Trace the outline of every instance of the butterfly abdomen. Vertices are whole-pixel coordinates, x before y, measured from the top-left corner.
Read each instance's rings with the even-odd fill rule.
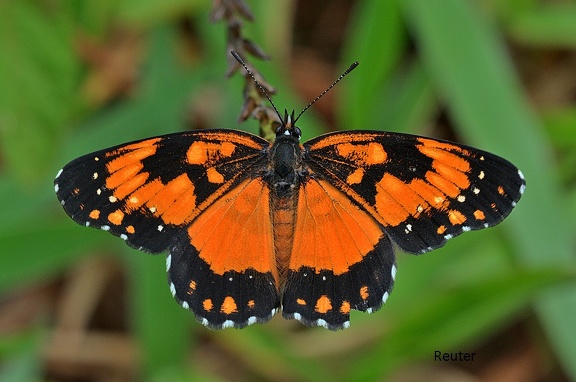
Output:
[[[288,267],[292,251],[294,235],[296,214],[295,213],[297,202],[297,195],[295,192],[293,195],[283,198],[271,198],[271,204],[270,209],[272,216],[275,253],[276,264],[279,277],[279,291],[283,286]]]

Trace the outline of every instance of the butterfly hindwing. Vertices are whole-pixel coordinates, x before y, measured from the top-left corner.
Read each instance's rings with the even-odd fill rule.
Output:
[[[299,189],[293,247],[288,270],[286,285],[282,300],[284,317],[298,320],[309,326],[323,326],[332,330],[348,327],[350,310],[375,311],[385,302],[392,289],[396,270],[394,251],[389,238],[383,232],[381,225],[329,182],[315,178],[314,173],[308,178]]]
[[[304,161],[311,169],[334,184],[381,224],[394,242],[407,252],[422,253],[440,247],[449,239],[463,232],[492,226],[503,220],[517,203],[525,187],[524,179],[521,172],[509,162],[495,155],[476,149],[448,142],[404,134],[366,131],[350,131],[327,134],[304,143]]]
[[[278,277],[274,254],[273,231],[270,221],[269,190],[260,177],[243,181],[225,195],[212,204],[197,217],[187,229],[182,240],[178,240],[178,244],[170,248],[167,267],[170,287],[175,298],[185,307],[194,311],[198,320],[210,328],[235,327],[239,328],[258,322],[266,322],[274,315],[280,304],[278,289]]]

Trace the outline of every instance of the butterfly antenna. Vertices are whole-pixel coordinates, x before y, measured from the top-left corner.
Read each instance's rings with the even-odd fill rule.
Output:
[[[359,65],[359,62],[356,61],[351,64],[334,82],[325,90],[320,94],[303,109],[298,115],[293,122],[295,124],[296,122],[304,112],[308,109],[330,90],[341,80]]]
[[[281,123],[284,124],[284,120],[275,105],[271,98],[268,94],[264,88],[255,77],[251,71],[247,66],[244,61],[239,54],[235,51],[231,51],[232,56],[241,64],[249,75],[253,80],[258,87],[268,100],[272,106],[278,116]]]

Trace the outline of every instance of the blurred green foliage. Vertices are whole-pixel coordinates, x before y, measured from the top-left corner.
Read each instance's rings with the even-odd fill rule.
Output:
[[[131,323],[143,353],[142,374],[148,380],[214,380],[218,377],[206,375],[200,360],[188,361],[201,336],[208,336],[242,362],[252,376],[281,380],[372,380],[416,360],[431,360],[434,351],[476,346],[520,314],[533,309],[566,374],[576,381],[576,300],[574,243],[576,136],[576,109],[573,104],[535,111],[527,101],[506,49],[506,40],[539,48],[576,49],[576,4],[548,4],[530,0],[515,1],[407,0],[364,0],[355,2],[346,32],[340,67],[358,59],[360,67],[334,90],[339,96],[338,123],[342,128],[383,130],[425,133],[424,126],[444,110],[463,141],[506,157],[523,170],[529,188],[513,214],[497,228],[466,234],[436,252],[417,258],[399,253],[398,283],[390,300],[378,314],[371,316],[353,312],[351,329],[333,334],[323,329],[298,330],[278,322],[237,331],[210,332],[195,323],[193,317],[172,301],[166,283],[162,256],[146,256],[129,249],[118,238],[78,226],[65,216],[54,195],[52,181],[57,169],[78,155],[131,140],[181,130],[184,125],[184,110],[189,100],[209,88],[214,97],[213,127],[239,128],[235,122],[242,102],[240,79],[226,80],[225,28],[208,23],[209,4],[205,1],[110,0],[97,2],[0,1],[0,201],[0,293],[59,276],[74,264],[98,250],[120,255],[129,276]],[[92,106],[80,92],[89,70],[75,46],[83,33],[103,42],[113,26],[138,31],[147,45],[136,94],[103,107]],[[44,337],[35,331],[0,337],[0,377],[15,380],[41,379],[38,350]],[[292,25],[282,17],[293,3],[250,2],[256,21],[248,30],[251,39],[276,57],[287,57]],[[279,107],[304,105],[292,92],[280,59],[260,64],[267,80],[281,91],[274,99]],[[183,15],[192,19],[202,56],[187,66],[178,59],[179,34],[174,21]],[[311,109],[301,121],[306,139],[326,131]],[[239,127],[255,132],[258,126],[249,122]]]

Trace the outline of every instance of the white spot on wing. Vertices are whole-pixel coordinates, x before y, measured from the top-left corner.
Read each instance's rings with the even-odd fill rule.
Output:
[[[185,301],[182,302],[182,307],[186,309],[189,309],[189,304]]]
[[[100,230],[108,231],[110,230],[110,226],[106,225],[104,225],[100,227],[102,229]]]
[[[406,227],[406,228],[408,232],[412,232],[412,226],[411,224],[407,224]]]
[[[328,326],[327,322],[323,319],[319,319],[316,321],[316,325],[319,326],[321,326],[325,328],[328,328]]]
[[[64,169],[60,169],[57,173],[55,177],[56,179],[62,174],[63,170]]]
[[[224,328],[229,328],[234,327],[234,322],[231,320],[228,320],[224,321],[224,322],[221,327]]]
[[[127,235],[123,234],[121,234],[120,237],[122,239],[125,241],[128,239]]]
[[[395,280],[397,269],[395,265],[392,265],[391,272],[392,279]]]
[[[254,316],[250,316],[252,317],[249,317],[247,321],[247,325],[251,325],[257,322],[257,318]]]
[[[166,259],[166,271],[168,272],[170,270],[171,262],[171,254],[169,254]]]
[[[162,225],[158,225],[157,229],[160,233],[162,231],[164,227]]]
[[[54,185],[54,189],[56,193],[59,191],[59,185],[57,183]]]
[[[170,290],[173,297],[176,295],[176,291],[174,283],[170,283]]]
[[[385,303],[386,303],[387,300],[389,296],[389,293],[387,292],[385,292],[382,298],[382,302]]]

